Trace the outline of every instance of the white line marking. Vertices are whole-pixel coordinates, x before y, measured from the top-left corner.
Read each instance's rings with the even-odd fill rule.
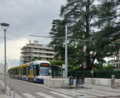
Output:
[[[33,96],[28,93],[23,93],[24,96],[30,98],[36,98]]]
[[[49,93],[52,93],[60,96],[64,98],[74,98],[63,94],[52,91]]]
[[[56,98],[54,97],[41,92],[37,92],[35,93],[43,97],[48,98]]]

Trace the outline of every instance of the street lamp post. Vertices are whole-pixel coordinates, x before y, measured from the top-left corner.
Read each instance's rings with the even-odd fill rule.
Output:
[[[6,33],[7,29],[9,26],[9,24],[7,23],[1,23],[1,25],[4,31],[4,72],[5,76],[4,80],[5,84],[5,93],[6,91]]]

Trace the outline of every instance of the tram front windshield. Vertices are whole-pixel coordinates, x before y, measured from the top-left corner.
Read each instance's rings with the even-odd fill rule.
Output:
[[[43,76],[49,76],[49,68],[47,67],[40,67],[40,75]]]

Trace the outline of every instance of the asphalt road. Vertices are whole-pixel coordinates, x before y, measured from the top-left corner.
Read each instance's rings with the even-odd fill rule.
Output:
[[[76,98],[120,98],[120,96],[111,97],[112,94],[119,94],[119,89],[111,90],[106,90],[108,89],[104,90],[105,89],[101,90],[99,89],[101,88],[97,89],[99,88],[89,89],[82,89],[75,91],[77,90],[72,90],[72,93],[70,89],[69,91],[69,93],[70,94],[66,95],[67,93],[68,92],[64,89],[59,89],[47,88],[49,87],[42,85],[44,84],[34,83],[33,83],[25,81],[12,78],[7,77],[7,86],[10,82],[12,86],[15,85],[15,89],[16,93],[20,95],[23,98],[74,98],[70,96],[69,95],[73,94],[78,93],[78,95],[86,95],[86,97],[85,96],[83,97],[84,96],[78,97],[74,97]],[[98,97],[96,96],[99,95],[107,95],[110,94],[110,96]],[[1,79],[4,83],[4,77],[2,76],[0,76],[0,81]],[[95,96],[97,97],[93,97],[92,97],[91,94]],[[63,92],[59,93],[61,92],[57,92],[61,90]],[[3,93],[5,92],[0,92],[0,94]],[[3,91],[1,88],[0,91]],[[102,88],[101,89],[104,87],[102,86],[101,86]],[[66,93],[64,93],[65,91]]]
[[[56,92],[49,89],[44,88],[39,86],[39,85],[43,85],[44,84],[35,83],[36,85],[32,85],[35,84],[33,83],[25,81],[12,78],[7,77],[7,84],[8,86],[10,82],[13,88],[13,85],[15,85],[15,92],[21,96],[23,98],[74,98],[67,95]],[[0,81],[1,79],[4,83],[4,78],[2,77],[0,77]]]

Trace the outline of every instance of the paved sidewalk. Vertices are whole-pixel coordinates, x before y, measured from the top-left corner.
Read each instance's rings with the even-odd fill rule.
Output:
[[[80,97],[77,98],[102,98],[100,97],[109,98],[120,98],[120,88],[114,89],[113,89],[110,87],[105,86],[101,86],[89,84],[84,84],[86,85],[82,85],[86,88],[78,88],[77,90],[75,89],[61,89],[62,92],[66,92],[70,93],[70,92],[74,94],[76,94],[72,92],[80,93],[75,95]]]
[[[1,85],[0,83],[0,98],[10,98],[6,95],[8,94],[5,94],[5,92],[2,86]]]
[[[70,88],[64,89],[66,88],[51,88],[47,86],[46,86],[43,84],[38,84],[40,85],[33,83],[31,84],[42,87],[48,89],[58,92],[62,94],[65,94],[73,97],[74,98],[120,98],[120,88],[116,89],[111,89],[113,88],[105,86],[101,86],[89,84],[82,85],[86,88],[77,88],[77,91],[76,88],[68,89]]]

